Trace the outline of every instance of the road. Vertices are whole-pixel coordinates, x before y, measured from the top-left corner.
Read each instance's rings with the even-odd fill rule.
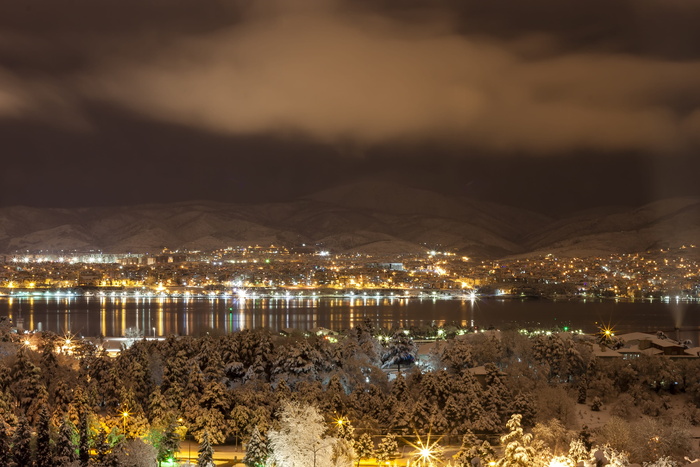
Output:
[[[214,447],[214,460],[217,467],[243,466],[242,458],[246,455],[242,448],[230,445],[218,445]],[[186,466],[188,463],[188,455],[190,464],[194,466],[197,460],[199,444],[191,441],[181,441],[180,451],[178,458],[180,461],[180,466]],[[388,464],[383,464],[383,466],[396,467],[410,467],[417,464],[411,461],[411,456],[407,450],[403,456],[392,461]],[[375,467],[379,466],[374,459],[360,461],[360,466]],[[446,460],[456,452],[456,448],[447,448],[446,453]]]

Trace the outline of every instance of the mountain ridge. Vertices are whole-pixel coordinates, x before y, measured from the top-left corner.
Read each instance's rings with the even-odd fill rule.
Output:
[[[273,243],[292,245],[306,243],[336,252],[384,255],[435,249],[483,259],[552,253],[567,256],[637,252],[652,248],[692,243],[700,234],[700,198],[671,198],[632,208],[604,207],[575,213],[557,220],[534,211],[456,196],[451,196],[393,183],[361,183],[343,185],[287,202],[240,204],[201,200],[163,204],[151,203],[128,207],[122,206],[86,208],[44,208],[17,206],[0,208],[0,252],[11,254],[18,251],[97,250],[114,253],[136,253],[157,251],[164,247],[208,250],[231,246]]]

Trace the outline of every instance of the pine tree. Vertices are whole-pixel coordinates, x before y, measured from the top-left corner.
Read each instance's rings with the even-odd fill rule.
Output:
[[[179,451],[180,445],[180,437],[178,431],[178,426],[176,420],[172,417],[162,432],[162,436],[157,444],[157,458],[159,462],[164,461],[173,457],[174,457],[175,453]]]
[[[53,447],[51,437],[50,416],[47,408],[44,406],[40,409],[39,418],[36,429],[37,437],[36,448],[37,446],[37,461],[38,465],[54,465],[53,454]]]
[[[18,423],[17,417],[11,409],[11,404],[8,402],[11,396],[3,391],[0,391],[0,465],[9,465],[12,451],[11,452],[12,437],[14,430]]]
[[[25,414],[34,424],[38,419],[38,412],[41,406],[46,403],[47,395],[40,368],[31,362],[26,348],[22,347],[17,353],[17,358],[13,366],[10,371],[10,383],[9,388],[19,403],[20,412]]]
[[[13,454],[15,465],[17,467],[31,467],[33,463],[31,447],[31,430],[26,418],[23,416],[19,419],[19,423],[13,437]]]
[[[107,432],[100,429],[95,440],[94,447],[95,453],[94,460],[97,465],[103,465],[107,459],[112,447],[108,440],[107,436]]]
[[[377,448],[375,453],[377,460],[378,464],[383,464],[398,453],[398,444],[396,441],[396,435],[392,433],[386,435],[386,437],[382,438]]]
[[[489,363],[485,365],[486,379],[486,393],[483,400],[485,400],[484,408],[488,415],[492,417],[495,416],[499,424],[499,429],[502,422],[511,412],[510,404],[513,399],[510,391],[503,381],[500,371],[494,364]]]
[[[260,433],[257,426],[254,426],[250,439],[246,445],[246,453],[243,462],[247,467],[261,467],[265,465],[265,462],[268,456],[268,450],[266,442]]]
[[[161,425],[166,424],[168,419],[173,417],[172,411],[167,399],[166,399],[161,391],[160,385],[154,389],[149,398],[148,409],[149,418],[153,425]]]
[[[400,403],[401,404],[396,405],[393,413],[392,422],[392,426],[393,430],[401,434],[405,434],[409,432],[411,425],[411,413],[405,405]]]
[[[214,450],[209,440],[209,433],[206,431],[204,431],[201,442],[200,447],[198,451],[199,454],[197,462],[197,467],[212,467],[215,465],[213,461]]]
[[[56,453],[55,455],[56,465],[67,465],[77,460],[75,441],[74,440],[77,434],[72,423],[66,418],[61,425],[56,445]]]
[[[354,434],[355,429],[350,421],[343,418],[341,418],[336,421],[336,437],[340,439],[345,439],[349,441],[353,440]]]
[[[471,430],[467,430],[463,436],[461,446],[456,456],[457,467],[471,467],[473,459],[478,456],[481,443]]]
[[[485,440],[481,445],[478,450],[478,455],[480,459],[482,459],[484,464],[488,464],[495,456],[495,451],[489,442]]]
[[[513,399],[511,409],[513,413],[518,413],[522,415],[522,424],[525,426],[533,426],[535,422],[536,412],[536,405],[532,395],[528,393],[518,392]]]
[[[0,421],[0,465],[10,465],[11,455],[11,447],[12,437],[10,434],[10,426],[1,420]]]
[[[217,444],[223,443],[226,437],[225,431],[226,427],[226,422],[223,414],[218,409],[208,409],[195,406],[190,409],[189,417],[191,421],[189,424],[191,433],[198,442],[203,442],[204,434],[206,433],[210,443]]]
[[[504,447],[504,453],[502,458],[497,462],[497,466],[502,467],[532,467],[537,465],[537,458],[536,453],[531,443],[533,435],[524,433],[521,424],[521,415],[515,413],[507,423],[506,427],[510,431],[501,437],[501,443]]]
[[[226,387],[221,381],[207,381],[205,385],[199,401],[200,406],[211,409],[215,409],[225,413],[229,407],[228,395]]]
[[[461,394],[457,393],[448,397],[445,406],[443,413],[446,420],[449,420],[449,428],[450,432],[461,431],[466,419],[463,409],[467,404]]]
[[[417,347],[411,338],[402,331],[395,332],[384,351],[382,358],[382,362],[385,367],[396,363],[398,373],[400,373],[400,365],[405,362],[409,363],[413,361],[417,351]]]
[[[459,373],[464,370],[476,366],[476,364],[471,351],[471,345],[465,336],[458,336],[460,337],[455,337],[449,345],[448,351],[444,352],[444,356],[443,361],[446,367],[455,373]]]
[[[357,465],[359,466],[360,461],[363,459],[368,459],[374,456],[374,444],[371,436],[367,433],[363,433],[360,437],[354,444],[354,449],[357,455]]]
[[[79,421],[79,442],[78,455],[81,466],[86,467],[88,466],[90,457],[90,443],[91,445],[89,422],[89,414],[85,411],[80,414]]]
[[[241,434],[247,432],[251,416],[251,409],[246,405],[242,404],[238,404],[230,411],[229,418],[229,424],[230,430],[234,436],[234,444],[237,445]]]
[[[50,343],[45,345],[42,351],[40,365],[45,385],[48,387],[52,382],[57,381],[56,376],[58,365],[57,359],[53,351],[53,344]]]

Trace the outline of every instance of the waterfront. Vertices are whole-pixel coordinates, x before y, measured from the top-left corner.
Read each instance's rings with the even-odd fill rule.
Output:
[[[23,330],[48,330],[61,334],[69,333],[86,336],[122,336],[128,328],[138,329],[144,336],[199,335],[207,332],[226,333],[243,329],[266,328],[277,331],[287,328],[306,330],[321,327],[336,330],[347,329],[366,319],[384,328],[455,324],[465,327],[512,329],[517,328],[540,328],[551,329],[568,327],[590,333],[596,331],[599,324],[613,325],[618,332],[640,331],[649,332],[661,330],[671,334],[679,327],[682,339],[690,339],[697,344],[700,333],[700,305],[696,302],[651,302],[516,300],[451,300],[359,297],[353,298],[205,298],[119,297],[0,297],[0,316],[8,316]]]

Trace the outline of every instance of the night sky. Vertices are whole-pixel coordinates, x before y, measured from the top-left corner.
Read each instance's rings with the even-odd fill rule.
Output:
[[[606,204],[635,205],[670,196],[700,195],[700,2],[685,0],[589,0],[569,3],[558,0],[309,1],[117,0],[20,0],[0,2],[0,205],[72,207],[206,199],[230,202],[285,201],[332,186],[364,179],[386,180],[558,214]]]

